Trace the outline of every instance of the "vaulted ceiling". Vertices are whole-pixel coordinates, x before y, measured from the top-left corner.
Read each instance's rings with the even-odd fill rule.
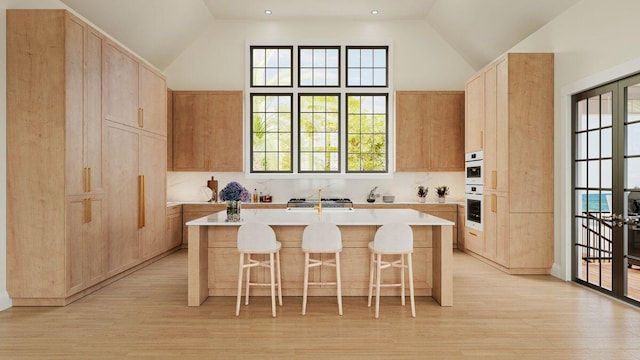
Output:
[[[284,21],[294,19],[324,19],[356,21],[423,20],[427,22],[475,69],[480,68],[540,28],[580,0],[321,0],[107,0],[60,0],[98,26],[161,70],[165,69],[211,22],[218,20]],[[264,10],[271,10],[272,15],[266,15]],[[378,15],[372,15],[371,10],[378,10]]]

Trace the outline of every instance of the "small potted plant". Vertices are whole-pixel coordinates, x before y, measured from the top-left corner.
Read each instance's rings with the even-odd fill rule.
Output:
[[[424,185],[419,185],[417,191],[418,201],[421,203],[425,203],[426,197],[428,193],[428,187],[422,186]]]
[[[439,203],[444,203],[445,201],[445,196],[449,194],[449,187],[447,186],[439,186],[435,188],[437,193]]]

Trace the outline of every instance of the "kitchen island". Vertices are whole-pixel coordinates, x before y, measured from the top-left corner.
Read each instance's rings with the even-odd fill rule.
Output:
[[[452,231],[454,223],[419,211],[408,209],[377,209],[325,210],[319,215],[315,210],[291,211],[280,209],[243,209],[240,222],[227,222],[224,211],[187,222],[189,239],[188,254],[188,306],[198,306],[210,296],[233,296],[237,294],[238,258],[236,239],[238,227],[245,222],[260,222],[270,225],[274,230],[278,240],[282,243],[281,256],[282,291],[284,296],[302,296],[304,256],[300,246],[303,231],[306,225],[320,220],[335,223],[341,230],[343,242],[342,261],[342,296],[368,296],[369,262],[368,242],[373,240],[377,228],[386,223],[401,222],[411,226],[414,234],[414,284],[416,296],[431,296],[442,306],[453,306],[452,277]],[[325,281],[335,278],[335,270],[322,268],[310,273],[310,281]],[[335,296],[335,287],[315,287],[309,289],[309,296]],[[250,272],[253,280],[269,279],[266,272],[260,269]],[[381,295],[399,295],[399,288],[384,288]],[[389,281],[399,279],[400,272],[384,274],[384,280]],[[255,289],[253,295],[268,295],[268,289]]]

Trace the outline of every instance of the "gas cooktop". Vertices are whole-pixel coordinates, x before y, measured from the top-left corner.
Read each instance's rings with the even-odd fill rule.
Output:
[[[327,208],[353,208],[353,204],[351,200],[347,198],[322,198],[321,203],[322,207]],[[289,208],[312,208],[318,204],[318,199],[310,199],[308,200],[304,198],[293,198],[288,201],[287,206]]]

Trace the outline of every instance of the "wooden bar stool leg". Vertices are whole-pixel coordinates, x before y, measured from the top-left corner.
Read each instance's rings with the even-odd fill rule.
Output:
[[[272,316],[276,318],[276,309],[275,288],[275,282],[274,261],[274,254],[270,252],[269,257],[270,281],[271,292],[272,312]]]
[[[250,286],[251,266],[247,267],[246,278],[246,287],[245,292],[246,290],[245,299],[245,305],[249,305],[249,300]],[[247,254],[247,264],[252,266],[251,261],[251,254]]]
[[[309,253],[305,251],[304,268],[303,293],[302,315],[306,315],[306,309],[308,292],[309,264]]]
[[[370,273],[369,282],[368,303],[368,307],[371,307],[372,299],[372,295],[374,276],[374,254],[373,251],[370,255]]]
[[[379,252],[379,254],[377,254],[376,273],[376,297],[375,314],[375,318],[379,318],[379,307],[380,299],[381,277],[381,268],[382,256]]]
[[[414,294],[413,273],[412,260],[412,255],[410,252],[408,255],[407,253],[408,259],[409,283],[410,291],[410,298],[412,314],[412,317],[416,317],[415,305]]]
[[[400,254],[401,260],[401,268],[400,266],[401,272],[401,305],[405,307],[405,267],[404,254]]]
[[[336,278],[337,294],[337,298],[339,310],[339,315],[343,315],[342,299],[341,282],[340,260],[340,254],[336,252],[335,256],[336,268]]]
[[[236,314],[236,316],[238,316],[240,311],[241,298],[242,288],[242,284],[244,269],[243,270],[244,264],[244,253],[240,253],[239,262],[238,286],[237,293]]]
[[[283,305],[282,298],[282,288],[281,273],[281,269],[279,252],[280,251],[276,252],[277,274],[278,293],[279,305],[281,306]]]

